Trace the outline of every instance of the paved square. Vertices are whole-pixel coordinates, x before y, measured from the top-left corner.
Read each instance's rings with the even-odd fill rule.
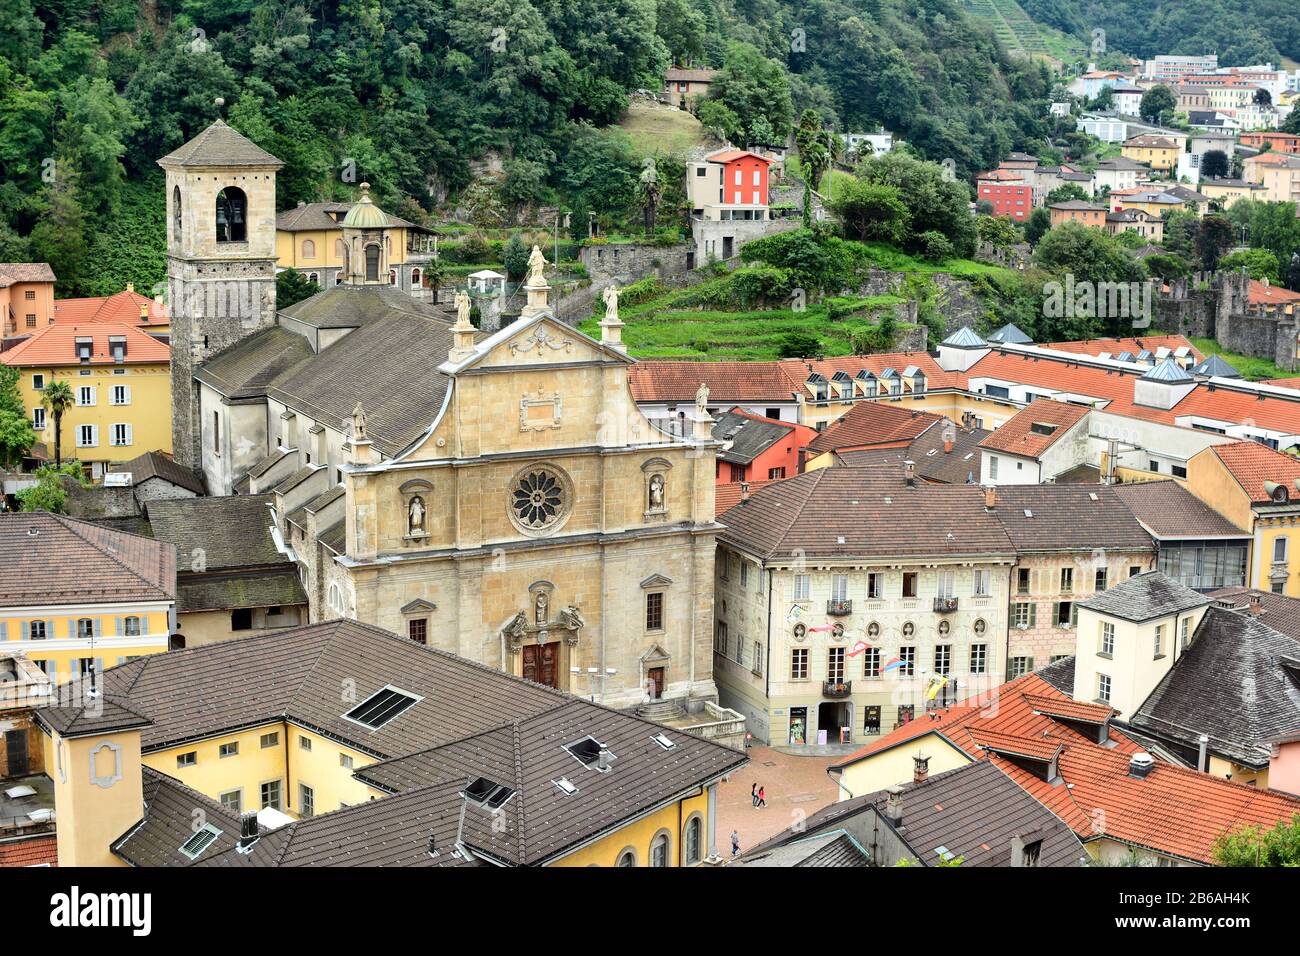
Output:
[[[733,828],[738,832],[742,852],[838,799],[838,786],[826,775],[826,768],[841,758],[836,756],[793,756],[765,747],[753,747],[748,751],[752,763],[719,787],[717,837],[719,853],[726,859],[730,856],[730,835]],[[765,788],[767,808],[754,810],[751,803],[751,788],[754,782]]]

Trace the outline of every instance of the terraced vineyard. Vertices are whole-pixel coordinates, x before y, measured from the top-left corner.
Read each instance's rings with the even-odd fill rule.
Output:
[[[966,11],[974,17],[988,24],[999,41],[1011,52],[1027,56],[1059,57],[1062,52],[1075,50],[1082,51],[1083,45],[1081,41],[1038,24],[1032,20],[1016,0],[962,0]]]

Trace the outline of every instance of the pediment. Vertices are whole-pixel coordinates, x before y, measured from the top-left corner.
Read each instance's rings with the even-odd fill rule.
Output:
[[[422,599],[415,599],[403,606],[400,610],[402,614],[406,615],[436,611],[437,607],[435,603]]]
[[[646,664],[650,663],[667,662],[671,660],[671,656],[659,644],[654,644],[641,656],[640,661]]]
[[[646,578],[640,582],[640,588],[647,589],[672,586],[673,580],[661,574],[656,573]]]

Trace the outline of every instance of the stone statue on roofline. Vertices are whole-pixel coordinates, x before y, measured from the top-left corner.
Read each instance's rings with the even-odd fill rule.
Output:
[[[707,408],[710,391],[706,383],[701,382],[695,396],[696,412],[701,415],[707,415]]]
[[[605,314],[605,322],[612,323],[619,321],[619,317],[618,312],[620,291],[616,286],[610,285],[603,291],[602,296],[606,309]]]
[[[461,327],[470,325],[471,301],[469,295],[463,290],[457,292],[454,299],[457,315],[456,324]]]
[[[528,261],[529,271],[527,285],[545,285],[544,270],[546,260],[538,245],[534,244]]]

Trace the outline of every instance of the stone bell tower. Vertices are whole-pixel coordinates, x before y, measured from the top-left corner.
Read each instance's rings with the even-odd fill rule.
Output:
[[[178,463],[201,468],[204,422],[200,421],[198,390],[193,374],[209,357],[275,321],[276,234],[275,179],[282,162],[218,119],[198,136],[157,162],[166,172],[168,249],[168,303],[171,327],[171,374],[173,413],[173,454]]]

